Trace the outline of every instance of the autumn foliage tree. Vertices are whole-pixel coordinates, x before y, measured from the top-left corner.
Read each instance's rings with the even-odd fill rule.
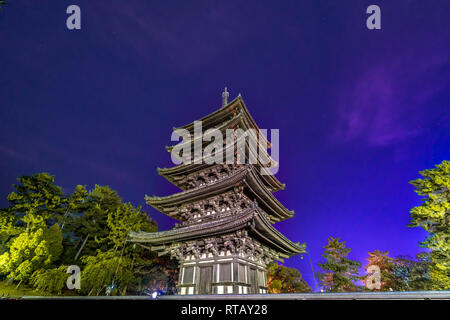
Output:
[[[367,258],[368,264],[364,267],[366,271],[372,266],[377,266],[380,270],[380,289],[371,289],[374,291],[404,291],[408,289],[406,281],[401,277],[401,272],[406,273],[406,277],[409,273],[408,265],[406,260],[402,260],[402,264],[398,260],[393,258],[389,256],[389,252],[387,251],[374,250],[373,252],[369,252],[369,257]],[[367,288],[367,282],[371,279],[369,274],[363,278],[363,282]]]

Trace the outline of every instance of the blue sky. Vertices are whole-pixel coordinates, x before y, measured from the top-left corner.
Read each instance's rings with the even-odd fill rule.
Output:
[[[112,186],[124,200],[143,207],[158,223],[161,230],[170,228],[175,222],[144,204],[144,195],[166,195],[179,191],[156,173],[156,167],[172,166],[164,146],[169,145],[172,128],[198,119],[220,107],[223,87],[227,86],[233,99],[240,92],[259,128],[280,129],[280,168],[277,177],[287,188],[274,194],[286,207],[295,211],[295,217],[275,225],[290,239],[308,244],[314,265],[321,260],[321,254],[329,236],[340,237],[352,248],[351,257],[364,263],[368,250],[389,250],[393,256],[400,254],[414,255],[420,251],[417,243],[426,236],[422,230],[407,228],[410,209],[420,202],[408,181],[419,177],[418,172],[450,158],[450,22],[448,1],[376,1],[381,8],[382,30],[366,29],[366,8],[373,3],[368,1],[178,1],[167,2],[135,0],[121,1],[10,1],[0,12],[0,206],[7,206],[6,198],[17,176],[45,171],[55,175],[57,183],[70,192],[78,183],[91,188],[96,184]],[[81,6],[82,30],[71,31],[66,28],[66,7],[72,4]],[[297,267],[312,287],[313,280],[308,260],[295,257],[285,262],[287,266]]]

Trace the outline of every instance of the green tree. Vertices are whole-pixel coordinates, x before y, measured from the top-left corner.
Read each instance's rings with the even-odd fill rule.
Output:
[[[114,294],[121,294],[141,280],[141,274],[155,269],[155,254],[142,247],[127,242],[129,231],[157,231],[157,226],[140,207],[135,208],[129,203],[123,203],[117,192],[106,186],[97,185],[89,193],[84,186],[77,186],[71,195],[65,195],[61,187],[54,184],[54,177],[46,173],[40,173],[29,176],[22,176],[17,180],[21,183],[14,185],[15,191],[8,195],[9,207],[0,210],[0,275],[11,279],[29,284],[40,290],[50,293],[58,293],[64,292],[67,266],[73,264],[78,264],[82,270],[84,286],[82,293],[97,294],[111,284],[115,284]],[[136,269],[138,276],[132,276]]]
[[[428,169],[420,172],[423,178],[416,179],[410,182],[416,189],[416,193],[422,197],[422,204],[413,208],[410,212],[411,221],[408,227],[421,227],[429,233],[426,239],[420,243],[420,246],[431,250],[430,274],[432,282],[433,289],[438,290],[446,290],[450,289],[450,161],[444,161],[432,169]]]
[[[15,238],[27,231],[29,237],[35,231],[40,229],[44,230],[56,224],[63,227],[67,215],[71,210],[73,206],[72,198],[65,195],[61,187],[54,184],[54,176],[44,173],[38,173],[30,176],[24,175],[17,179],[19,183],[12,186],[16,190],[10,193],[7,198],[9,203],[9,207],[0,210],[0,254],[8,251]],[[70,237],[70,234],[64,233],[64,240]]]
[[[54,185],[54,177],[46,173],[40,173],[30,176],[22,176],[18,179],[19,183],[12,186],[17,190],[9,194],[7,198],[10,205],[7,209],[1,210],[2,220],[2,228],[5,226],[11,226],[11,222],[16,229],[21,228],[28,230],[32,230],[45,227],[49,227],[60,221],[67,209],[68,200],[65,196],[61,187]]]
[[[431,253],[427,252],[422,252],[416,255],[416,260],[410,262],[411,267],[408,279],[408,283],[410,290],[414,291],[418,291],[433,290],[433,286],[430,273]]]
[[[96,255],[97,250],[106,251],[115,245],[110,235],[111,230],[108,224],[108,215],[119,210],[123,206],[122,201],[116,191],[111,190],[109,186],[102,186],[96,185],[94,189],[88,192],[86,191],[85,187],[78,186],[74,192],[72,198],[74,202],[74,215],[67,226],[68,231],[73,234],[72,240],[76,249],[77,253],[85,255]]]
[[[338,240],[341,238],[335,238],[329,237],[327,246],[324,247],[325,251],[322,255],[326,262],[318,264],[323,271],[317,273],[319,279],[322,287],[328,292],[343,292],[356,291],[360,289],[354,282],[362,279],[358,274],[358,270],[361,266],[361,262],[348,259],[347,257],[352,248],[346,248],[345,243]]]
[[[61,231],[56,223],[52,227],[48,228],[44,226],[38,229],[33,230],[27,230],[23,232],[12,241],[8,252],[3,253],[0,257],[0,273],[1,273],[14,280],[22,282],[23,281],[28,282],[35,271],[52,267],[58,259],[63,251]]]
[[[293,268],[289,268],[279,264],[273,261],[268,267],[267,277],[267,281],[268,289],[269,293],[293,293],[308,292],[312,292],[312,289],[305,280],[303,280],[301,273],[297,269]]]
[[[127,288],[133,287],[142,279],[138,276],[132,277],[127,276],[134,272],[154,263],[153,255],[144,254],[146,249],[127,242],[130,231],[137,231],[141,230],[150,232],[157,231],[157,226],[140,207],[136,208],[129,203],[123,203],[117,192],[112,190],[107,186],[97,186],[88,193],[82,186],[77,187],[72,197],[76,214],[67,227],[74,236],[70,238],[74,249],[71,253],[75,252],[80,261],[84,265],[82,290],[82,294],[98,294],[111,285],[115,286],[114,294],[123,294]],[[99,270],[103,270],[101,276],[95,276]]]
[[[68,266],[66,265],[61,265],[61,266],[49,269],[40,269],[34,272],[30,280],[30,284],[36,289],[42,292],[57,294],[61,294],[66,288],[66,283],[68,276],[67,272]]]
[[[128,286],[138,284],[139,279],[134,276],[133,269],[133,260],[126,256],[120,256],[114,253],[115,252],[111,250],[106,252],[100,252],[100,250],[96,256],[85,256],[81,258],[85,266],[82,272],[81,291],[83,294],[90,295],[99,295],[103,292],[104,293],[108,286],[112,286],[112,294],[125,294]]]
[[[23,231],[23,228],[17,226],[18,221],[18,217],[14,213],[13,211],[8,208],[4,209],[0,209],[0,255],[8,250],[8,242]]]
[[[142,209],[141,207],[135,208],[129,203],[125,204],[121,204],[115,211],[108,212],[107,221],[107,226],[109,230],[109,233],[107,238],[110,244],[115,248],[122,246],[128,237],[130,232],[132,231],[136,232],[140,230],[148,232],[153,232],[157,231],[156,223],[151,220]]]

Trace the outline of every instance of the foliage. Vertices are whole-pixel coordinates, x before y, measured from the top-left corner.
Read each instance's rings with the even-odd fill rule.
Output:
[[[72,221],[67,227],[69,232],[73,233],[72,241],[77,241],[73,245],[78,248],[84,243],[83,250],[83,255],[95,255],[97,250],[106,251],[111,248],[111,242],[108,238],[110,233],[107,222],[109,213],[117,211],[121,204],[121,200],[116,191],[111,190],[108,186],[103,186],[95,185],[95,188],[88,193],[83,186],[78,186],[75,190],[73,196],[75,200],[76,204],[74,208],[75,213],[71,219]]]
[[[66,271],[68,265],[76,264],[80,266],[82,271],[82,293],[97,294],[114,281],[116,288],[113,294],[121,294],[141,280],[140,272],[155,269],[155,255],[142,247],[130,244],[126,241],[130,231],[157,231],[156,223],[150,219],[140,207],[135,208],[129,203],[123,203],[117,192],[106,186],[95,186],[93,190],[87,191],[85,186],[77,186],[71,195],[64,194],[62,188],[54,184],[54,177],[46,173],[39,173],[29,176],[23,176],[18,179],[19,183],[13,186],[15,190],[8,197],[9,207],[0,210],[0,276],[6,277],[23,285],[29,284],[42,291],[60,294],[74,293],[64,289],[68,275]],[[138,273],[137,277],[132,276],[134,271]]]
[[[381,289],[372,289],[372,291],[419,291],[432,290],[432,283],[430,277],[430,272],[429,268],[430,264],[430,253],[424,252],[417,254],[415,259],[405,256],[399,256],[395,258],[389,257],[387,251],[383,252],[376,250],[373,252],[369,252],[368,265],[364,267],[367,269],[371,265],[376,265],[380,268],[381,274]],[[363,281],[366,285],[368,274]]]
[[[128,285],[137,284],[138,279],[134,277],[132,268],[133,262],[129,257],[123,257],[116,255],[113,251],[103,252],[105,253],[99,251],[96,256],[86,256],[81,259],[86,264],[82,274],[81,289],[81,293],[89,295],[98,295],[106,289],[108,285],[114,285],[113,294],[117,293],[121,294],[125,293]]]
[[[404,260],[403,264],[400,264],[400,260],[396,260],[393,258],[388,256],[389,252],[385,251],[374,250],[373,252],[369,252],[369,257],[365,260],[368,260],[368,264],[365,267],[366,271],[372,265],[378,266],[380,269],[380,289],[371,289],[374,291],[406,291],[408,288],[407,284],[407,280],[409,276],[409,266],[405,263],[408,261]],[[366,275],[363,281],[367,288],[367,282],[369,275]]]
[[[267,279],[267,284],[269,289],[269,293],[287,293],[308,292],[312,292],[312,288],[302,279],[302,275],[297,269],[293,268],[288,268],[275,262],[274,262],[268,266]]]
[[[56,268],[48,269],[40,269],[34,272],[30,280],[30,284],[39,291],[47,292],[49,293],[60,294],[66,286],[66,282],[69,275],[66,273],[68,266],[63,265]]]
[[[87,239],[82,251],[84,255],[96,255],[97,249],[103,252],[123,246],[124,242],[128,236],[129,232],[141,230],[146,231],[157,231],[156,223],[152,221],[140,207],[135,208],[129,203],[123,203],[117,192],[112,190],[107,186],[102,186],[96,185],[94,189],[89,192],[82,186],[77,186],[71,198],[74,214],[68,220],[67,231],[73,234],[71,238],[73,247],[79,248],[83,242]]]
[[[344,292],[355,291],[360,289],[354,282],[362,279],[358,274],[358,270],[362,264],[358,261],[351,260],[347,257],[352,248],[345,248],[345,242],[340,242],[338,238],[329,237],[327,246],[324,247],[325,251],[322,255],[326,262],[318,264],[324,272],[317,272],[321,285],[327,292]]]
[[[81,260],[85,265],[83,272],[81,293],[86,294],[100,294],[108,285],[114,285],[113,294],[124,294],[129,286],[136,286],[142,278],[132,275],[135,270],[154,263],[153,254],[149,257],[144,254],[144,248],[134,245],[130,246],[126,241],[130,231],[157,231],[156,224],[142,211],[141,207],[135,208],[129,203],[123,204],[115,191],[111,190],[107,187],[96,186],[94,190],[89,194],[87,211],[79,220],[81,228],[77,229],[82,232],[86,232],[84,237],[93,234],[91,244],[103,249],[97,249],[95,255],[90,252],[93,248],[88,248]],[[95,220],[95,225],[90,222]],[[101,226],[101,230],[96,230]]]
[[[54,224],[51,228],[42,227],[33,231],[29,230],[24,231],[12,241],[9,251],[4,253],[0,257],[0,272],[15,280],[22,281],[28,281],[33,273],[38,269],[51,267],[61,254],[63,249],[62,244],[62,235],[58,225]]]
[[[6,210],[10,221],[16,222],[17,226],[26,228],[26,230],[33,230],[38,228],[49,227],[58,222],[63,215],[67,204],[67,199],[64,195],[61,187],[54,185],[54,177],[46,173],[40,173],[30,176],[22,176],[17,180],[21,183],[12,186],[17,190],[9,194],[7,198],[11,206],[2,211],[2,216]]]
[[[108,212],[107,220],[107,224],[109,231],[108,239],[113,247],[116,248],[123,245],[123,243],[128,237],[131,230],[136,232],[140,230],[149,232],[153,232],[157,231],[156,224],[142,211],[141,207],[135,208],[129,203],[125,204],[121,204],[117,209],[118,210]]]
[[[424,177],[410,182],[416,188],[415,192],[422,197],[422,204],[413,208],[410,212],[411,221],[409,227],[421,227],[429,233],[424,241],[420,243],[420,246],[431,250],[430,274],[432,283],[433,290],[446,290],[450,289],[450,161],[444,161],[433,169],[429,169],[419,172]]]
[[[178,262],[176,259],[172,259],[168,256],[156,256],[148,250],[144,250],[139,257],[141,260],[149,262],[136,264],[136,259],[133,268],[135,275],[139,277],[140,281],[139,285],[135,289],[135,293],[140,293],[144,289],[151,289],[151,291],[158,290],[163,291],[167,286],[167,294],[176,294],[176,285],[178,281]]]
[[[16,226],[18,219],[12,211],[8,208],[4,209],[0,209],[0,255],[8,250],[8,242],[14,237],[22,232],[22,228]]]
[[[432,290],[432,283],[430,275],[430,270],[431,254],[427,252],[423,252],[416,255],[416,259],[412,259],[408,257],[397,257],[395,260],[394,274],[398,277],[402,279],[407,287],[409,291],[419,291]]]
[[[23,284],[19,287],[15,284],[10,281],[0,281],[0,297],[8,296],[11,297],[19,297],[17,298],[24,296],[43,296],[48,295],[48,293],[36,290],[27,286],[23,285]]]

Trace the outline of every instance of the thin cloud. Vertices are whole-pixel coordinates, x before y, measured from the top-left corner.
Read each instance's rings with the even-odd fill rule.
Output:
[[[114,41],[121,44],[124,49],[138,55],[143,60],[157,56],[166,60],[165,66],[172,71],[181,72],[188,72],[208,64],[223,56],[225,52],[258,31],[258,27],[263,23],[262,19],[254,17],[250,26],[245,22],[248,18],[237,5],[226,3],[217,3],[205,5],[202,10],[195,10],[187,3],[185,10],[175,11],[169,7],[165,8],[153,6],[148,3],[133,3],[123,2],[119,5],[112,6],[99,3],[94,5],[104,21],[96,30],[96,39],[108,42]]]
[[[367,68],[360,76],[341,88],[338,106],[338,116],[336,128],[332,134],[332,139],[344,142],[350,142],[358,140],[365,142],[369,147],[389,146],[421,134],[421,125],[426,119],[426,109],[431,100],[449,86],[440,75],[440,70],[448,62],[448,55],[441,55],[431,59],[421,59],[417,57],[398,59],[396,63],[388,63]]]
[[[16,150],[10,147],[2,145],[0,145],[0,150],[1,158],[9,158],[13,159],[17,161],[34,162],[33,159],[35,158],[28,156],[22,152]]]

